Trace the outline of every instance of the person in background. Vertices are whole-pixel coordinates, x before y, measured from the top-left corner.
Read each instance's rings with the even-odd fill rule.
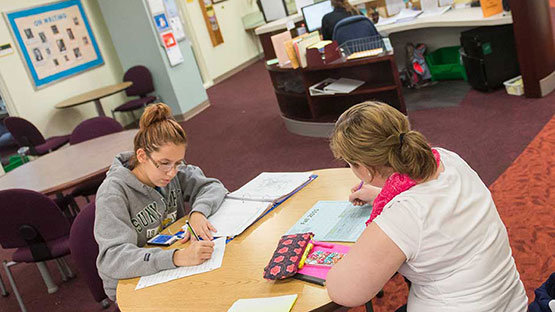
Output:
[[[160,271],[177,267],[198,265],[211,258],[213,250],[212,233],[217,231],[206,219],[219,208],[227,191],[220,181],[205,177],[200,168],[185,163],[184,158],[187,145],[187,138],[184,130],[172,117],[170,108],[163,103],[148,105],[140,120],[140,128],[134,139],[134,151],[122,153],[116,156],[106,178],[97,192],[94,234],[99,247],[97,266],[107,296],[115,301],[118,280],[153,274]],[[143,248],[148,240],[154,237],[162,230],[186,214],[184,206],[186,201],[191,204],[192,210],[189,216],[189,222],[202,241],[193,240],[187,247],[180,249]],[[184,242],[190,238],[189,231],[186,231]]]
[[[353,6],[346,0],[331,0],[331,4],[334,9],[333,11],[325,15],[322,19],[321,28],[321,32],[324,40],[332,40],[333,32],[335,26],[338,22],[344,18],[355,15],[360,15],[360,11]]]
[[[408,118],[390,105],[376,102],[364,102],[350,108],[339,117],[331,137],[331,148],[335,156],[346,161],[354,173],[363,183],[352,189],[349,199],[355,204],[373,203],[373,209],[364,232],[345,257],[332,268],[327,276],[326,286],[331,299],[342,306],[359,306],[372,299],[396,271],[412,282],[405,310],[411,312],[470,311],[477,312],[526,311],[528,300],[513,258],[507,232],[488,189],[474,170],[456,153],[440,148],[431,148],[422,134],[410,129]]]

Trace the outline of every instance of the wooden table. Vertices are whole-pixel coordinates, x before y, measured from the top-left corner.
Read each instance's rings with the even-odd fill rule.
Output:
[[[36,191],[47,195],[58,194],[81,183],[90,178],[106,172],[112,163],[115,155],[121,152],[133,150],[133,138],[138,130],[134,129],[111,134],[59,149],[40,157],[13,170],[0,177],[0,190],[15,188],[21,188]]]
[[[129,81],[118,83],[118,84],[107,86],[90,91],[70,98],[58,103],[55,107],[60,109],[67,108],[82,104],[89,102],[94,101],[97,111],[99,116],[105,116],[105,113],[101,104],[100,99],[122,91],[130,87],[133,83]]]
[[[180,279],[146,288],[135,290],[139,278],[120,280],[117,289],[117,301],[121,311],[227,311],[236,300],[243,298],[265,297],[292,294],[299,295],[292,311],[309,311],[331,302],[324,287],[294,279],[275,282],[263,279],[263,270],[269,261],[281,236],[308,210],[319,200],[346,200],[352,186],[359,182],[349,168],[327,169],[314,171],[319,177],[256,223],[239,236],[227,244],[222,267],[213,271]],[[174,233],[184,224],[185,220],[181,219],[169,227]]]

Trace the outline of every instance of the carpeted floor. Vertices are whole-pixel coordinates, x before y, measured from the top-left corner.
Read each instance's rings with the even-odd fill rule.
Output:
[[[476,170],[488,186],[498,179],[491,187],[501,215],[508,228],[516,260],[528,292],[538,286],[554,268],[553,242],[555,234],[551,223],[545,220],[553,220],[553,191],[549,192],[548,182],[553,182],[553,140],[553,123],[553,119],[523,153],[526,147],[555,114],[555,93],[541,99],[529,99],[507,95],[503,89],[486,95],[471,89],[457,106],[410,111],[409,117],[414,128],[424,133],[432,143],[457,152]],[[333,159],[326,139],[303,137],[289,133],[283,125],[268,74],[261,61],[208,90],[211,106],[205,111],[183,124],[190,139],[186,160],[200,166],[207,175],[220,178],[230,190],[234,190],[262,171],[295,171],[344,166]],[[33,265],[21,264],[13,269],[28,311],[102,311],[90,295],[83,279],[79,277],[67,283],[62,284],[53,264],[49,267],[61,290],[51,295],[47,294],[37,270]],[[407,288],[403,280],[399,276],[386,285],[384,298],[375,300],[376,311],[389,311],[406,301]],[[19,311],[14,295],[4,298],[0,296],[0,311]],[[0,260],[10,259],[12,251],[0,249]],[[74,269],[73,261],[68,256],[68,261]],[[544,159],[551,159],[550,168]],[[4,271],[0,275],[7,281]],[[521,157],[511,165],[521,153]],[[543,258],[541,252],[548,253]]]

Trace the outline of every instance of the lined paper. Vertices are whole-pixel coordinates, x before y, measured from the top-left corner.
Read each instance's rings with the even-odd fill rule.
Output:
[[[186,267],[179,267],[175,269],[166,270],[150,275],[141,277],[135,289],[137,290],[151,286],[167,282],[177,279],[197,274],[208,272],[217,269],[221,267],[225,250],[225,238],[214,239],[214,250],[211,259],[210,259],[199,265]]]

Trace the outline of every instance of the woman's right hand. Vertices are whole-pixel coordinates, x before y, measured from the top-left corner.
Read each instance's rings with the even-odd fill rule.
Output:
[[[359,188],[360,184],[356,184],[351,190],[351,194],[349,196],[349,201],[356,206],[360,206],[364,205],[368,203],[372,203],[377,196],[381,192],[381,188],[375,187],[368,184],[364,184]]]
[[[176,266],[192,266],[200,264],[211,258],[214,248],[214,243],[211,241],[200,241],[192,240],[189,246],[185,248],[176,250],[173,255],[173,261]]]

